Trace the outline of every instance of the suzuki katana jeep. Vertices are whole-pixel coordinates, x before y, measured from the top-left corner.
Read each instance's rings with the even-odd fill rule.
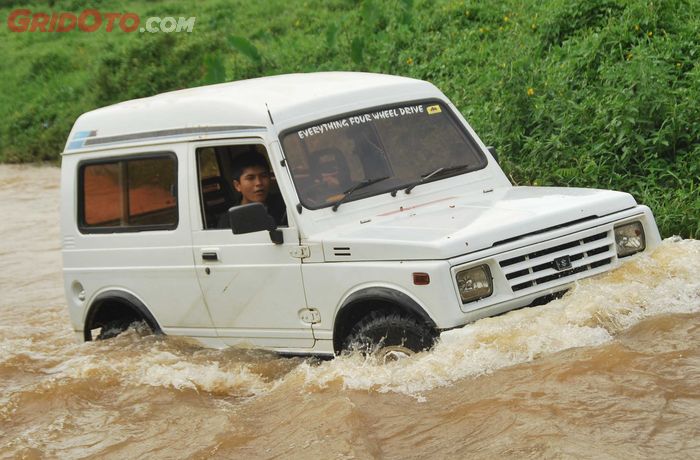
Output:
[[[191,337],[207,346],[220,347],[242,343],[291,354],[329,355],[355,349],[385,358],[408,355],[431,347],[442,331],[515,309],[540,304],[560,295],[579,280],[612,270],[624,258],[659,245],[660,238],[652,212],[627,193],[594,189],[512,186],[499,166],[494,152],[486,147],[452,103],[431,83],[403,77],[361,73],[334,72],[275,76],[183,90],[125,102],[86,113],[77,119],[62,155],[61,230],[65,290],[73,328],[82,341],[114,336],[135,322],[143,322],[155,333]],[[262,156],[267,189],[266,202],[246,202],[239,189],[241,154]],[[271,217],[273,201],[282,212],[277,218]]]

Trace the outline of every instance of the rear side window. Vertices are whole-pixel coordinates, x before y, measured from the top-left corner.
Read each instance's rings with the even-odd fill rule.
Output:
[[[172,153],[154,156],[116,159],[82,164],[79,170],[79,229],[87,233],[136,231],[173,229],[177,227],[178,221],[177,190],[177,159]]]

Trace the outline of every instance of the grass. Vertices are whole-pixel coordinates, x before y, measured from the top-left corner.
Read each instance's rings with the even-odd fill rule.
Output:
[[[451,98],[487,144],[497,146],[503,167],[514,183],[607,188],[627,191],[654,210],[662,234],[700,238],[700,72],[697,62],[700,54],[700,3],[693,0],[553,0],[546,2],[531,0],[453,1],[406,0],[229,2],[224,0],[127,2],[54,1],[53,6],[20,4],[35,11],[82,11],[86,6],[104,11],[135,12],[142,16],[197,16],[192,34],[106,33],[13,33],[0,28],[0,52],[5,62],[0,71],[3,90],[0,94],[0,162],[57,161],[75,117],[92,108],[173,89],[273,74],[327,70],[359,70],[403,75],[432,81]],[[6,1],[0,9],[4,20],[17,5]]]

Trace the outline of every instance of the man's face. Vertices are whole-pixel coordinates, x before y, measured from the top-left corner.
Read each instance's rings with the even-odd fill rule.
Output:
[[[269,192],[270,184],[270,173],[266,168],[259,166],[252,166],[244,169],[239,180],[234,179],[233,184],[235,189],[242,194],[241,204],[246,204],[254,202],[258,202],[265,203]]]
[[[338,175],[338,169],[336,161],[334,157],[327,155],[321,157],[319,161],[319,166],[321,177],[322,182],[328,186],[340,186]]]

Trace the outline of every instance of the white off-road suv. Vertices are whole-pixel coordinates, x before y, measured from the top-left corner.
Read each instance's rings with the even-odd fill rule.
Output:
[[[335,72],[276,76],[178,91],[122,103],[83,114],[75,123],[62,156],[61,224],[65,288],[73,328],[81,339],[107,338],[142,320],[155,332],[195,338],[205,345],[219,347],[245,342],[284,353],[330,355],[355,347],[393,357],[431,347],[441,331],[521,307],[542,303],[561,293],[578,280],[611,270],[621,258],[655,247],[661,241],[652,213],[626,193],[602,190],[512,186],[495,159],[444,94],[428,82],[387,75]],[[277,226],[261,203],[242,205],[232,184],[232,161],[250,150],[266,156],[272,172],[271,194],[286,204],[286,226]],[[220,229],[222,219],[232,226]]]

